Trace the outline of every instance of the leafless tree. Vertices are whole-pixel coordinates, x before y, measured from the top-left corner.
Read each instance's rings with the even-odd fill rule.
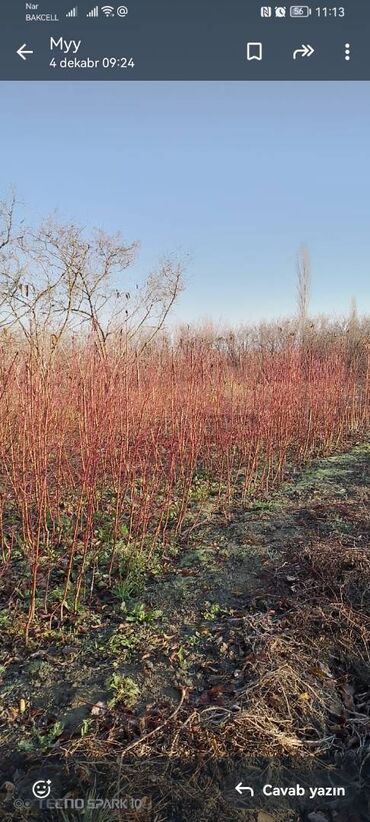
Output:
[[[298,253],[297,266],[297,300],[298,316],[301,333],[304,333],[305,327],[307,323],[309,306],[311,289],[311,267],[309,251],[305,245],[301,245]]]
[[[66,223],[54,218],[49,218],[37,228],[25,228],[20,232],[15,230],[15,200],[0,205],[0,322],[3,327],[13,327],[24,336],[39,358],[54,352],[66,331],[82,331],[86,329],[93,333],[100,356],[105,357],[108,338],[113,332],[124,329],[126,340],[131,342],[141,335],[144,328],[150,328],[141,347],[144,348],[163,326],[170,310],[182,287],[182,265],[168,258],[160,264],[157,271],[151,273],[143,284],[130,287],[126,271],[135,258],[138,247],[137,242],[126,244],[119,233],[109,234],[99,229],[89,232],[73,223]]]

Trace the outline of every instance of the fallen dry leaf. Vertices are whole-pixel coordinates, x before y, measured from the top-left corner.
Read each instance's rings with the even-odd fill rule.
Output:
[[[264,811],[259,811],[258,814],[257,818],[257,822],[275,822],[273,816],[272,816],[268,813]]]
[[[106,711],[107,707],[106,703],[99,701],[92,707],[91,711],[91,715],[94,716],[99,716],[103,715]]]

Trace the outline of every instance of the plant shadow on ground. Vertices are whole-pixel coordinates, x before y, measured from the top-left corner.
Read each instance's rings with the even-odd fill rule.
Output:
[[[10,610],[2,613],[3,646],[0,673],[2,740],[0,775],[3,819],[23,819],[15,809],[15,798],[31,803],[23,808],[24,819],[48,818],[57,820],[88,819],[77,811],[43,810],[31,800],[31,785],[40,772],[52,775],[54,796],[84,797],[91,789],[98,796],[146,796],[141,809],[94,811],[93,819],[208,820],[217,813],[221,820],[309,820],[315,822],[362,820],[369,819],[370,735],[370,527],[369,504],[370,447],[361,444],[349,452],[320,460],[293,476],[272,496],[220,512],[215,503],[204,502],[205,519],[187,524],[179,544],[166,552],[154,568],[137,575],[137,585],[120,587],[100,605],[92,603],[68,629],[50,629],[28,650],[23,646]],[[347,803],[339,800],[309,808],[268,803],[260,797],[253,805],[235,793],[235,786],[251,767],[257,777],[273,766],[278,785],[283,773],[312,773],[340,767],[355,785]]]

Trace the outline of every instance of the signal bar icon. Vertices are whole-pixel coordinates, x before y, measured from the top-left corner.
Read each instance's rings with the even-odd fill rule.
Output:
[[[90,18],[91,17],[95,17],[95,18],[99,16],[99,8],[100,7],[96,6],[89,12],[88,12],[86,16]]]
[[[65,16],[69,18],[74,18],[78,16],[78,8],[79,7],[75,6],[68,12],[67,12]]]

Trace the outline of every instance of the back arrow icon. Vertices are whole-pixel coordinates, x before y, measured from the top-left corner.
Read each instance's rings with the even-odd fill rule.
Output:
[[[293,54],[293,59],[296,59],[298,55],[304,57],[311,57],[314,52],[314,48],[310,45],[306,45],[302,44],[302,48],[298,49],[295,50]]]
[[[17,50],[17,54],[24,60],[28,59],[27,58],[26,55],[29,54],[31,54],[30,55],[34,53],[32,50],[27,50],[26,45],[26,43],[25,43]]]

